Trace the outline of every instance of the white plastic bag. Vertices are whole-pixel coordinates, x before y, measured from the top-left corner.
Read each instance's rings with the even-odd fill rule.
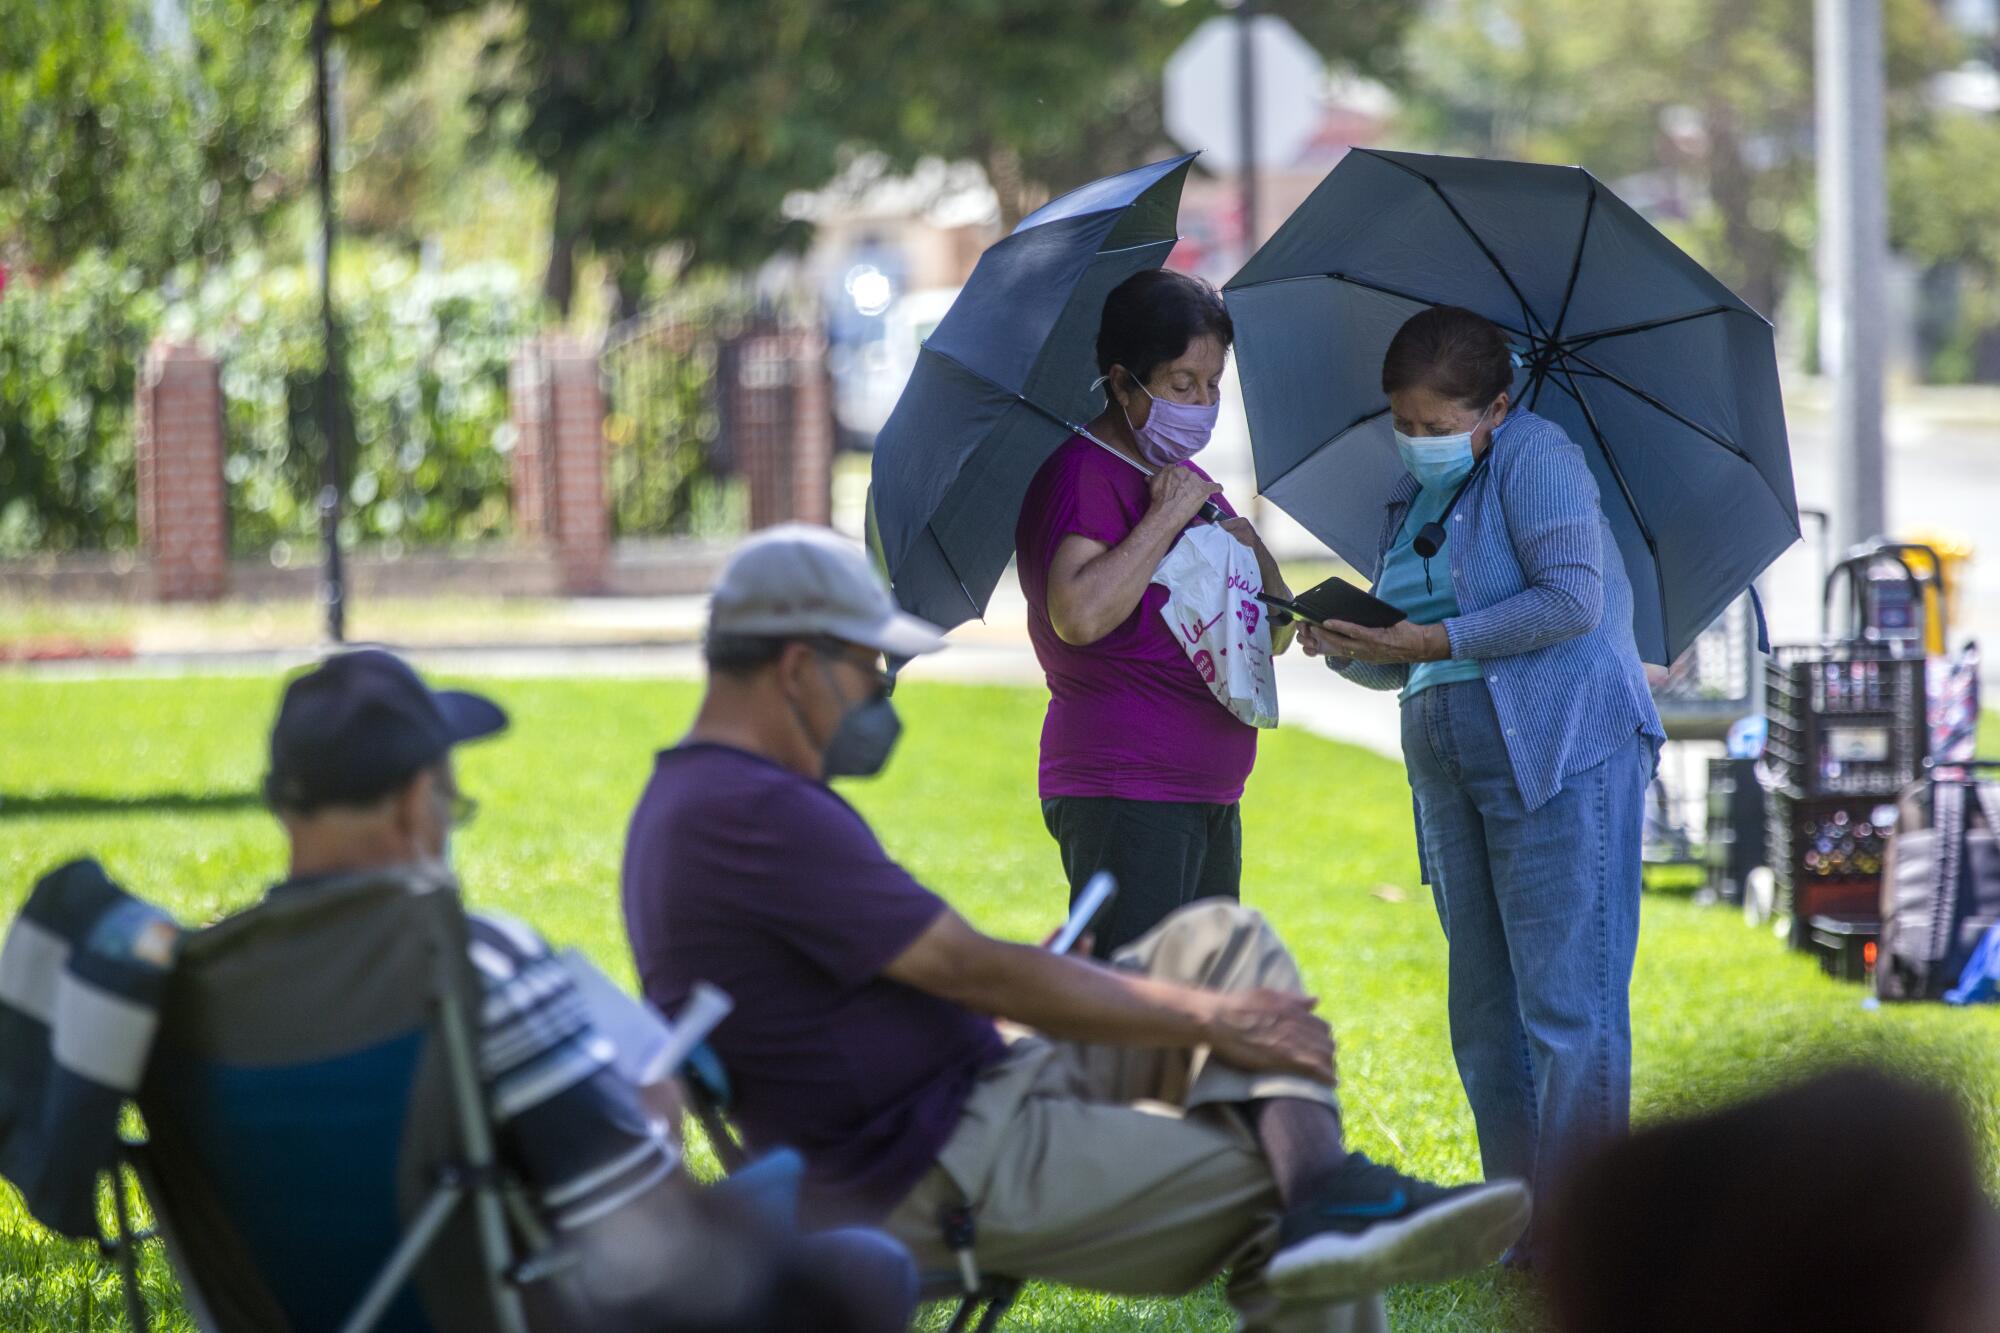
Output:
[[[1239,720],[1260,728],[1276,727],[1279,716],[1268,609],[1255,595],[1263,589],[1255,554],[1220,527],[1204,523],[1186,531],[1160,564],[1151,581],[1165,586],[1169,595],[1160,613],[1217,699]]]

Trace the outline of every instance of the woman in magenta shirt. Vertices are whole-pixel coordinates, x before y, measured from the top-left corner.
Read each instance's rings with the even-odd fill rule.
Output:
[[[1279,571],[1248,520],[1235,515],[1215,482],[1190,461],[1212,432],[1233,327],[1219,294],[1197,277],[1151,269],[1123,282],[1107,299],[1095,349],[1108,404],[1102,414],[1056,450],[1030,485],[1016,529],[1017,568],[1029,609],[1029,633],[1052,695],[1041,740],[1040,789],[1046,824],[1058,843],[1073,898],[1100,868],[1117,875],[1120,894],[1097,930],[1096,951],[1106,957],[1181,906],[1204,896],[1238,897],[1241,866],[1240,796],[1255,759],[1256,733],[1215,698],[1161,614],[1167,589],[1150,581],[1156,568],[1210,499],[1222,510],[1224,528],[1255,552],[1267,589],[1288,596]],[[1288,647],[1289,628],[1274,638],[1274,652]]]

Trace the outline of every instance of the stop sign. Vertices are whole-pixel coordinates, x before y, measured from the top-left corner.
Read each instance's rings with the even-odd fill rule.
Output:
[[[1183,147],[1204,152],[1207,165],[1231,175],[1242,167],[1238,85],[1242,18],[1218,17],[1205,21],[1171,57],[1165,68],[1164,124],[1168,132]],[[1259,13],[1247,20],[1252,48],[1257,167],[1281,167],[1291,164],[1313,136],[1320,122],[1326,78],[1325,64],[1317,52],[1283,18]]]

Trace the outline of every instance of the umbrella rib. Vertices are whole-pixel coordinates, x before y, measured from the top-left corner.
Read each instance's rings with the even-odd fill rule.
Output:
[[[1560,369],[1567,382],[1567,392],[1577,403],[1596,444],[1619,487],[1626,504],[1653,559],[1655,583],[1660,600],[1661,628],[1663,645],[1667,637],[1666,619],[1668,600],[1657,542],[1620,466],[1596,420],[1594,412],[1565,364]]]
[[[1082,433],[1082,427],[1057,413],[1037,403],[980,371],[974,369],[950,354],[934,347],[926,340],[921,346],[921,350],[936,356],[968,375],[1007,395],[1053,422],[1063,426],[1073,433]]]
[[[1562,342],[1566,351],[1577,351],[1601,340],[1654,330],[1719,314],[1745,313],[1729,306],[1717,305],[1699,310],[1642,322],[1576,335]]]
[[[1257,492],[1261,495],[1268,495],[1272,488],[1280,484],[1306,462],[1310,460],[1332,443],[1362,425],[1389,412],[1390,408],[1386,405],[1380,408],[1362,415],[1306,452],[1295,462],[1267,484],[1259,483]]]
[[[1574,360],[1583,363],[1583,370],[1571,365],[1569,356],[1564,358],[1565,373],[1572,376],[1581,375],[1609,382],[1718,445],[1750,465],[1778,501],[1781,509],[1785,508],[1785,500],[1754,459],[1740,446],[1689,420],[1653,396],[1580,356],[1574,356]]]
[[[963,577],[957,569],[946,548],[942,537],[928,520],[925,525],[940,555],[972,609],[974,617],[984,623],[985,611],[973,597],[966,585]]]
[[[1101,249],[1095,252],[1095,257],[1100,258],[1163,245],[1177,245],[1182,237],[1177,236],[1144,241],[1112,249]]]
[[[1227,289],[1240,292],[1291,282],[1310,281],[1323,278],[1405,300],[1428,307],[1434,307],[1443,303],[1416,293],[1378,283],[1343,272],[1327,271],[1318,273],[1295,274],[1280,278],[1268,279]],[[1521,337],[1534,336],[1499,320],[1491,321],[1505,331]]]
[[[1593,411],[1567,367],[1561,367],[1561,377],[1567,384],[1558,383],[1558,387],[1564,388],[1580,408],[1593,438],[1612,473],[1650,551],[1655,555],[1657,572],[1657,543],[1615,456],[1610,449]],[[1664,599],[1664,586],[1661,590]]]
[[[1653,395],[1577,353],[1571,352],[1564,355],[1565,370],[1569,369],[1568,363],[1573,360],[1581,364],[1587,373],[1611,383],[1731,453],[1756,466],[1755,461],[1737,444],[1714,431],[1690,419]]]
[[[967,365],[955,357],[933,346],[926,340],[920,349],[936,356],[966,374],[1013,398],[1018,402],[1073,433],[1082,433],[1083,428],[1027,398],[1024,394],[1008,388],[991,377]],[[984,619],[984,610],[971,595],[962,576],[956,568],[945,548],[942,538],[927,520],[923,528],[930,533],[933,541],[964,596],[973,609],[975,618]]]
[[[1412,175],[1424,182],[1444,205],[1468,237],[1488,260],[1521,306],[1525,323],[1532,328],[1539,323],[1524,296],[1504,266],[1482,238],[1469,224],[1435,179],[1401,162],[1364,149],[1359,150]],[[1539,336],[1548,337],[1545,327]]]
[[[1586,210],[1573,257],[1568,281],[1551,336],[1551,340],[1560,341],[1563,327],[1577,285],[1581,264],[1594,215],[1598,184],[1585,172],[1585,178],[1589,187],[1586,202]]]

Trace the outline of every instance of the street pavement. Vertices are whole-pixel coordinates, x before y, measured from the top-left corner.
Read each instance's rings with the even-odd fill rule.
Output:
[[[1965,539],[1982,548],[1960,594],[1962,616],[1953,637],[1975,636],[1993,646],[1986,659],[1988,690],[2000,690],[2000,575],[1979,571],[1978,558],[2000,559],[2000,389],[1926,390],[1898,396],[1887,423],[1891,532],[1903,538],[1927,534]],[[412,657],[427,669],[469,674],[691,677],[699,674],[698,637],[705,607],[700,597],[580,600],[563,608],[574,637],[568,642],[407,647]],[[1359,689],[1294,650],[1278,662],[1283,722],[1392,756],[1400,754],[1395,696]],[[1003,577],[985,618],[954,630],[951,649],[910,668],[910,679],[1038,685],[1043,681],[1025,634],[1025,606],[1012,571]],[[293,648],[143,653],[131,661],[54,663],[24,668],[44,677],[281,670],[313,659],[316,649]],[[1762,583],[1774,643],[1817,640],[1824,564],[1810,523],[1806,540],[1778,560]],[[1825,509],[1833,495],[1831,437],[1822,383],[1801,381],[1790,386],[1789,415],[1797,492],[1802,507]],[[1325,556],[1301,531],[1269,508],[1260,523],[1287,561]]]
[[[577,619],[587,633],[600,613],[607,618],[601,628],[630,632],[652,625],[661,630],[658,640],[634,642],[628,637],[565,644],[397,645],[424,671],[521,677],[582,676],[685,679],[701,674],[698,634],[705,607],[702,597],[673,597],[593,603],[578,608]],[[1026,604],[1011,573],[1000,584],[984,622],[972,622],[953,631],[947,650],[908,667],[907,680],[1041,686],[1043,677],[1026,636]],[[1395,696],[1359,689],[1295,651],[1279,659],[1281,709],[1286,722],[1389,754],[1399,753]],[[105,676],[276,673],[313,661],[320,651],[310,646],[219,651],[154,652],[127,659],[43,663],[17,669],[44,678],[88,678]]]

